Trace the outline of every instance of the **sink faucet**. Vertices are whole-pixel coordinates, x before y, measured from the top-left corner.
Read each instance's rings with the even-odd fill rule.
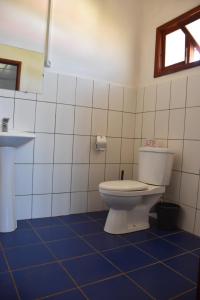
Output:
[[[3,118],[2,121],[2,132],[8,132],[8,126],[9,118]]]

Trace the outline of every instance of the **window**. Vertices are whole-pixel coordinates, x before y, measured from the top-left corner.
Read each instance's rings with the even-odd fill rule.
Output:
[[[21,67],[22,63],[20,61],[16,61],[7,59],[0,58],[0,89],[6,89],[15,90],[19,90],[20,85],[20,81]]]
[[[196,66],[200,66],[200,4],[199,6],[170,21],[167,23],[157,28],[156,35],[155,62],[154,73],[154,77],[156,77],[168,74]]]

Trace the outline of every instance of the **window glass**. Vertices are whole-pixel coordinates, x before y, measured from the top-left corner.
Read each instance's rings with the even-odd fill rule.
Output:
[[[186,27],[193,37],[200,47],[200,19],[197,20],[187,25],[186,26]]]
[[[185,35],[182,30],[179,29],[171,33],[166,35],[165,54],[165,65],[166,67],[183,61],[185,60]]]

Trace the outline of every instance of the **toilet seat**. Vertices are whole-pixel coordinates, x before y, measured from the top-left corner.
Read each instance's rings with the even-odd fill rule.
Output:
[[[127,180],[122,180],[124,181],[110,181],[99,184],[99,191],[101,194],[115,196],[115,197],[120,196],[127,197],[142,196],[154,194],[161,194],[165,192],[165,187],[163,186],[159,186],[144,184],[143,182]]]
[[[100,189],[111,191],[139,191],[148,189],[148,185],[138,181],[130,180],[117,180],[115,181],[109,181],[101,183],[99,186]]]

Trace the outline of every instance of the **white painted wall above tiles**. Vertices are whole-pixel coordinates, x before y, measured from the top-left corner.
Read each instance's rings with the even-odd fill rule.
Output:
[[[0,90],[0,117],[11,117],[10,128],[24,131],[35,132],[36,140],[17,149],[16,162],[16,190],[17,212],[18,219],[43,217],[105,209],[104,204],[98,193],[98,184],[104,180],[113,179],[118,179],[122,168],[125,172],[125,178],[132,179],[135,116],[134,109],[136,101],[136,91],[133,89],[105,82],[55,73],[46,72],[44,83],[44,94],[34,94],[18,92],[12,93],[7,90]],[[102,134],[107,136],[108,148],[105,152],[95,150],[96,134]],[[117,102],[114,101],[113,95],[117,95]]]

